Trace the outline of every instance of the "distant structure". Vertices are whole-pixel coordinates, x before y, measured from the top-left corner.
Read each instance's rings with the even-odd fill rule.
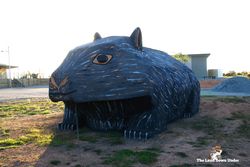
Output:
[[[9,69],[9,65],[3,64],[0,63],[0,79],[7,79],[7,71],[6,73],[7,69]],[[10,66],[10,68],[17,68],[17,66]]]
[[[221,69],[208,69],[208,77],[213,78],[213,79],[216,78],[222,78],[223,76],[223,70]]]
[[[203,79],[208,77],[207,62],[207,58],[209,57],[210,53],[204,53],[202,54],[187,54],[190,58],[190,60],[186,63],[185,64],[191,69],[192,69],[198,79]]]

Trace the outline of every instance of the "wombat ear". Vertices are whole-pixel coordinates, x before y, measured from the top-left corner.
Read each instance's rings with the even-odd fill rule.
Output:
[[[94,36],[94,41],[95,41],[102,38],[100,34],[97,32],[96,32]]]
[[[130,39],[131,39],[133,44],[138,50],[142,50],[142,35],[141,31],[139,27],[137,27],[133,32],[130,37]]]

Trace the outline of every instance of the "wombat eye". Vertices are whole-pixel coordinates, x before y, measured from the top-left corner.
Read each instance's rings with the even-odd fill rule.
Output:
[[[96,56],[95,57],[93,61],[93,63],[98,64],[106,64],[112,59],[112,55],[99,54]]]

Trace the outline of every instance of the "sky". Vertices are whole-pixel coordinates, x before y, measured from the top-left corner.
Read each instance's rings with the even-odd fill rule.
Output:
[[[20,67],[12,71],[12,76],[20,76],[27,72],[42,73],[45,77],[50,75],[62,62],[69,51],[77,46],[93,41],[94,32],[99,32],[102,37],[113,36],[130,36],[133,31],[136,27],[140,27],[142,31],[143,46],[161,50],[169,54],[181,53],[186,54],[211,53],[208,59],[208,69],[221,69],[225,71],[231,70],[240,71],[250,71],[249,55],[250,45],[250,2],[246,0],[153,0],[67,0],[0,0],[0,50],[6,51],[9,45],[11,64]],[[7,52],[0,52],[0,63],[8,64],[8,56]]]

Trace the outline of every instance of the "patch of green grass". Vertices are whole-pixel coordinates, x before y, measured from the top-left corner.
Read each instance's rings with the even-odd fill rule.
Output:
[[[106,157],[106,161],[105,159],[104,164],[110,165],[118,167],[128,167],[132,166],[132,164],[136,163],[135,157],[135,153],[131,150],[119,150],[121,151],[117,151],[114,155],[110,157]]]
[[[117,145],[125,143],[123,137],[121,133],[116,131],[99,132],[97,132],[93,133],[93,132],[86,128],[85,129],[81,129],[80,132],[79,139],[83,141],[86,141],[91,143],[95,143],[99,141],[99,140],[103,140],[107,141],[112,145]]]
[[[53,135],[51,134],[44,134],[43,131],[42,131],[39,129],[30,129],[27,134],[26,136],[28,140],[32,141],[37,144],[37,145],[42,146],[50,144],[53,138]]]
[[[38,145],[43,146],[50,144],[50,142],[51,142],[53,137],[51,136],[53,135],[41,135],[37,136],[37,139],[35,141]]]
[[[0,118],[12,117],[16,117],[28,115],[47,114],[54,112],[61,111],[63,111],[63,108],[64,106],[62,102],[55,103],[50,101],[50,100],[45,99],[33,100],[27,99],[29,100],[21,100],[10,102],[0,103]]]
[[[103,150],[97,149],[93,151],[98,155],[99,155],[103,152],[101,151]]]
[[[146,148],[147,151],[149,151],[158,153],[163,152],[160,148],[156,147],[152,147],[150,148]]]
[[[78,164],[73,167],[82,167],[80,166],[82,165]]]
[[[228,103],[235,103],[233,104],[240,103],[246,103],[247,101],[242,97],[238,97],[232,96],[234,97],[225,97],[217,98],[216,100],[221,102]]]
[[[250,122],[246,120],[244,120],[242,124],[238,127],[237,126],[236,133],[240,136],[246,138],[248,138],[249,140],[250,136]]]
[[[178,126],[182,127],[184,129],[191,129],[199,131],[201,131],[208,134],[208,135],[215,136],[221,136],[222,134],[222,130],[224,126],[225,128],[225,120],[219,120],[209,116],[205,116],[198,119],[194,119],[187,122],[183,121],[178,124]]]
[[[193,167],[194,165],[193,164],[189,164],[185,163],[186,164],[176,165],[171,165],[168,167]]]
[[[98,136],[94,135],[81,134],[79,137],[80,140],[82,141],[86,141],[92,143],[96,143],[98,140]]]
[[[7,112],[0,112],[0,118],[11,117],[13,115],[11,113]]]
[[[101,133],[100,132],[99,136],[108,140],[108,142],[112,143],[111,144],[111,145],[115,145],[124,144],[124,139],[120,132],[112,131],[109,132]]]
[[[196,141],[194,142],[190,142],[188,143],[194,146],[192,147],[199,147],[208,146],[206,145],[210,144],[209,139],[206,137],[198,137]]]
[[[150,165],[156,162],[159,154],[158,153],[144,150],[142,151],[134,151],[126,149],[122,150],[121,150],[114,153],[114,155],[105,158],[104,164],[110,165],[118,167],[129,167],[136,163],[147,164],[145,165]]]
[[[60,160],[51,160],[50,163],[51,164],[56,166],[62,163],[61,162]]]
[[[40,146],[48,145],[51,141],[52,139],[52,135],[50,134],[43,134],[43,132],[41,130],[37,129],[32,129],[28,130],[26,135],[21,136],[15,139],[14,138],[0,139],[0,149],[4,149],[15,148],[28,143],[34,143]]]
[[[199,130],[206,132],[209,134],[214,134],[214,131],[215,133],[217,129],[224,127],[224,126],[222,122],[211,117],[203,117],[191,123],[191,125],[190,125],[192,129]]]
[[[235,118],[229,117],[223,119],[227,120],[231,121],[236,119]]]
[[[157,161],[158,154],[154,152],[146,151],[139,151],[141,152],[136,152],[136,156],[139,162],[143,164],[149,165],[152,164]]]
[[[89,151],[94,149],[94,147],[92,146],[84,146],[83,149],[85,151]]]
[[[67,141],[62,139],[63,138],[59,138],[55,137],[57,138],[54,137],[51,143],[50,142],[51,145],[57,147],[55,146],[59,146],[67,144]]]
[[[8,149],[12,148],[16,148],[24,144],[25,144],[25,142],[19,139],[16,139],[8,138],[6,139],[0,139],[0,150]]]
[[[5,137],[10,135],[9,132],[10,134],[10,130],[5,128],[0,127],[0,137]]]
[[[235,133],[234,135],[246,138],[250,138],[250,114],[248,113],[244,113],[240,111],[238,112],[233,112],[231,117],[227,118],[227,120],[240,120],[242,122],[239,127],[236,128]]]
[[[204,99],[208,99],[212,100],[218,97],[219,96],[213,95],[202,95],[201,98]]]
[[[181,158],[185,158],[189,156],[185,153],[183,152],[176,152],[175,155],[181,157]]]
[[[28,112],[23,114],[31,115],[35,115],[38,114],[38,113],[34,111],[35,112]]]
[[[73,149],[73,148],[77,147],[77,145],[71,142],[70,142],[66,144],[67,150]]]
[[[50,114],[52,112],[49,110],[45,110],[41,112],[41,114],[46,115],[46,114]]]
[[[250,120],[250,114],[241,112],[233,112],[231,117],[229,117],[233,120],[237,120],[236,119],[241,120],[244,121],[242,120],[247,120],[245,121]]]
[[[213,140],[219,141],[224,140],[231,140],[232,138],[231,132],[230,134],[226,131],[223,130],[223,129],[228,122],[225,120],[220,120],[210,117],[203,117],[198,120],[196,120],[192,121],[189,125],[185,125],[185,126],[198,131],[201,131],[207,134],[205,137],[198,137],[196,142],[186,142],[196,147],[201,147],[209,144],[210,140],[212,141]]]
[[[207,138],[205,137],[198,137],[196,142],[198,142],[196,144],[200,146],[202,145],[206,145],[205,146],[209,144],[209,142]]]
[[[56,132],[58,133],[54,134],[54,136],[50,144],[52,146],[57,147],[62,146],[66,146],[68,150],[73,148],[75,147],[75,143],[74,145],[73,140],[75,138],[74,134],[73,136],[68,132]]]
[[[13,145],[9,146],[0,146],[0,150],[10,149],[19,147],[19,145]]]

